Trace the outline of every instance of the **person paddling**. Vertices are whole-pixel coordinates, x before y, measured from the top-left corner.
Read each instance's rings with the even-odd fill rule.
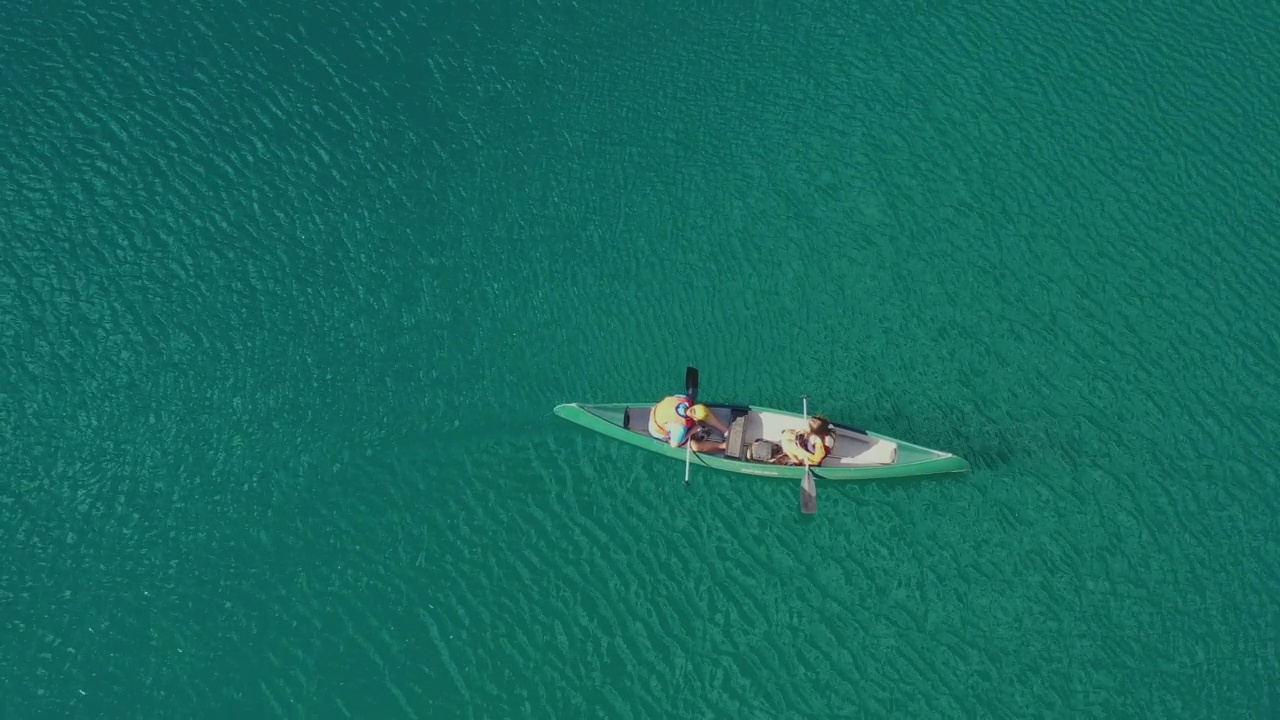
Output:
[[[728,433],[728,428],[712,414],[706,405],[695,403],[686,393],[666,397],[653,406],[650,413],[648,427],[650,435],[656,439],[666,442],[673,448],[681,448],[687,442],[693,451],[701,453],[723,451],[725,447],[725,441],[714,441],[704,438],[691,438],[691,431],[700,423],[705,423],[717,429],[725,437]]]
[[[834,445],[834,437],[831,433],[829,420],[824,417],[815,415],[809,418],[807,430],[789,429],[782,433],[781,443],[783,454],[777,458],[778,464],[802,465],[807,461],[810,466],[820,465]]]

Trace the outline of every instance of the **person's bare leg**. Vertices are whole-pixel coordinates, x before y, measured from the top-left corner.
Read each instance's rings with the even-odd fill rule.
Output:
[[[723,452],[726,446],[723,441],[714,441],[703,439],[698,440],[691,440],[691,449],[696,452],[702,453],[713,452]]]

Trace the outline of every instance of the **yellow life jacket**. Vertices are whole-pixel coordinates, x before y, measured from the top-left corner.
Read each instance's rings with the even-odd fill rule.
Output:
[[[782,434],[781,444],[785,453],[799,464],[807,460],[810,465],[819,465],[828,455],[830,451],[834,446],[834,437],[830,435],[820,438],[805,430],[787,429]]]
[[[649,416],[649,428],[652,435],[659,436],[669,436],[666,425],[670,423],[682,424],[687,428],[691,428],[697,423],[686,414],[689,407],[693,405],[692,399],[683,394],[666,397],[655,405]]]

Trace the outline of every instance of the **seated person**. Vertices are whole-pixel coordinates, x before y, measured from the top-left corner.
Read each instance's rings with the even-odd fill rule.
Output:
[[[807,461],[810,466],[820,465],[834,446],[835,439],[830,430],[830,422],[824,417],[816,415],[809,418],[807,430],[790,429],[783,431],[781,441],[782,453],[773,461],[777,464],[792,465],[802,465]]]
[[[689,396],[681,394],[667,397],[655,405],[651,410],[649,418],[649,431],[652,437],[666,442],[673,448],[680,448],[688,441],[690,450],[701,453],[723,451],[725,447],[725,441],[713,441],[703,437],[694,437],[691,431],[701,423],[709,424],[719,430],[722,435],[727,436],[728,430],[721,421],[712,414],[707,406],[700,404],[695,404]]]

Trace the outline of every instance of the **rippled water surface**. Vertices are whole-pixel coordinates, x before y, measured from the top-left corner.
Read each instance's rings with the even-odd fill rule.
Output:
[[[0,650],[0,718],[1273,717],[1280,715],[1280,449],[1280,242],[1280,12],[1267,3],[1124,3],[1112,6],[910,4],[890,9],[816,0],[769,11],[725,3],[421,3],[6,2],[0,14]],[[703,396],[814,410],[970,459],[973,472],[944,479],[818,484],[819,514],[801,516],[796,485],[696,469],[686,488],[681,465],[552,417],[556,402],[653,400],[679,388],[687,362],[701,367]]]

